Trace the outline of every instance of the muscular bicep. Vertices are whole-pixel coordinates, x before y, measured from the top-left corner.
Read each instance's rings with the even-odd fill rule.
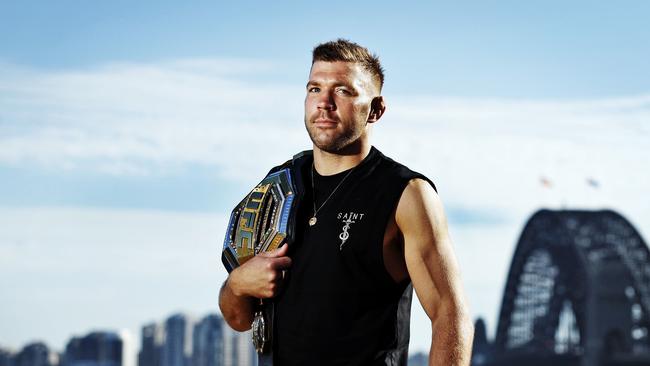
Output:
[[[396,221],[404,239],[404,253],[407,269],[417,295],[425,311],[431,320],[435,319],[441,308],[445,307],[453,310],[460,307],[465,307],[457,264],[448,232],[446,218],[442,204],[436,192],[426,181],[419,179],[414,179],[407,185],[398,204],[396,212]]]

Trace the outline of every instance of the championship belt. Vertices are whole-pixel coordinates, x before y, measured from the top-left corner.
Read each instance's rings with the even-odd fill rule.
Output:
[[[298,204],[302,190],[302,184],[299,175],[292,172],[292,164],[287,163],[267,175],[232,211],[223,244],[222,261],[224,265],[229,272],[259,253],[273,251],[284,243],[292,244],[295,236],[295,218]],[[264,300],[260,299],[254,310],[254,320],[252,326],[252,337],[255,348],[260,358],[260,365],[267,365],[272,364],[272,351],[273,299]],[[298,154],[294,159],[304,154]]]

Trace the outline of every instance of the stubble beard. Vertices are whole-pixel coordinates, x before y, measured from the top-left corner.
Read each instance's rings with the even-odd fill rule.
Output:
[[[353,144],[361,137],[363,130],[349,129],[339,132],[339,130],[333,129],[327,129],[321,130],[313,125],[315,124],[305,116],[305,126],[312,142],[318,149],[330,153],[340,153]]]

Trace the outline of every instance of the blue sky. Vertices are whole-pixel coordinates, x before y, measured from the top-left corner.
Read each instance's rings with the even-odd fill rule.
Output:
[[[524,221],[538,208],[613,208],[628,217],[647,239],[650,229],[650,208],[637,198],[647,196],[650,175],[638,167],[650,165],[650,72],[646,71],[650,53],[650,3],[643,1],[599,2],[470,2],[452,5],[439,2],[330,2],[313,5],[302,2],[175,3],[147,2],[28,1],[0,3],[0,222],[7,223],[0,234],[0,344],[16,348],[37,337],[62,350],[66,338],[97,327],[124,328],[137,336],[139,326],[152,319],[159,320],[179,309],[200,314],[216,310],[215,294],[225,275],[218,258],[227,212],[273,165],[310,146],[302,125],[302,98],[313,45],[340,36],[362,43],[381,56],[386,72],[387,113],[372,134],[380,150],[434,179],[444,200],[474,316],[482,315],[493,327],[510,258]],[[426,349],[428,329],[414,326],[412,349]],[[422,311],[414,304],[414,323],[426,324]],[[50,294],[50,309],[43,311],[41,293]],[[585,184],[590,178],[599,181],[598,189]],[[551,188],[540,185],[541,177],[552,181]],[[265,150],[268,141],[283,141]]]
[[[441,2],[358,2],[332,1],[317,6],[304,2],[227,2],[205,1],[187,3],[146,1],[140,2],[28,1],[24,2],[4,2],[0,7],[0,30],[1,58],[8,62],[46,68],[83,68],[110,61],[158,61],[162,59],[215,57],[262,58],[281,61],[287,65],[287,70],[304,70],[309,50],[316,42],[342,36],[352,38],[376,50],[382,57],[387,67],[390,87],[401,92],[427,91],[434,94],[465,96],[557,97],[611,96],[644,92],[650,80],[645,68],[649,53],[647,42],[650,32],[647,22],[650,5],[643,1],[623,1],[615,3],[586,1],[549,1],[533,3],[516,1],[447,3]],[[280,78],[297,81],[301,78],[291,73]]]

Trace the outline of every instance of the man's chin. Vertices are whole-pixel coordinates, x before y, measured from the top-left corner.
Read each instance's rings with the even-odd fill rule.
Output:
[[[355,154],[359,152],[359,146],[353,142],[347,141],[331,141],[326,143],[322,141],[316,141],[312,139],[313,145],[320,150],[328,153],[340,155],[350,155]]]
[[[325,141],[317,139],[311,138],[312,142],[314,146],[320,150],[332,153],[336,153],[337,152],[343,147],[342,144],[338,143],[335,141],[329,140]]]
[[[335,144],[318,142],[313,140],[312,141],[314,146],[320,150],[325,152],[334,153],[338,152],[341,148],[342,147]]]

